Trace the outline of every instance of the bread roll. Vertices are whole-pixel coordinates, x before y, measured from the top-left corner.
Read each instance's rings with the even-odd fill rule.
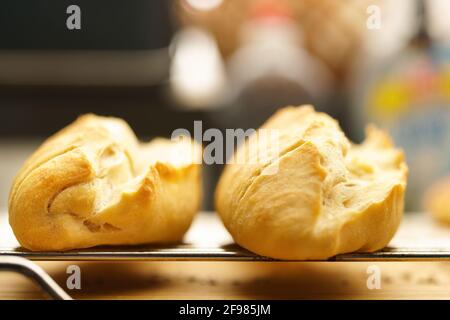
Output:
[[[9,221],[18,240],[22,246],[33,251],[54,250],[59,251],[103,245],[124,245],[178,241],[183,237],[200,205],[201,193],[201,148],[189,139],[173,141],[158,138],[147,144],[141,144],[125,121],[115,118],[85,115],[47,140],[25,163],[13,183],[9,199]]]
[[[226,227],[239,245],[258,254],[274,258],[294,260],[326,259],[340,253],[359,251],[375,251],[386,246],[396,231],[402,218],[407,169],[402,151],[395,149],[388,135],[374,127],[368,127],[366,141],[360,145],[350,143],[335,120],[323,113],[318,113],[310,106],[297,107],[287,107],[278,111],[252,136],[239,148],[222,174],[215,195],[216,208]],[[276,135],[266,134],[274,131]]]
[[[428,212],[433,218],[442,223],[450,225],[450,176],[437,180],[427,191],[424,198],[425,206]]]

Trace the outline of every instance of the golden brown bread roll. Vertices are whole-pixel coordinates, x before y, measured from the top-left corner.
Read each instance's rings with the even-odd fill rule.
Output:
[[[298,260],[325,259],[340,253],[359,251],[373,251],[383,248],[391,240],[401,221],[407,175],[407,169],[402,152],[394,148],[388,135],[373,127],[368,128],[366,141],[360,145],[351,144],[341,130],[337,122],[326,114],[315,112],[311,106],[287,107],[278,111],[246,142],[239,148],[221,176],[216,193],[216,208],[225,225],[238,244],[258,254],[274,258]],[[278,134],[261,134],[263,128]]]
[[[66,250],[103,245],[121,245],[176,241],[180,240],[189,227],[194,215],[198,210],[201,197],[200,165],[201,161],[201,148],[188,138],[172,141],[158,138],[147,144],[141,144],[124,120],[86,114],[47,140],[26,162],[13,183],[9,199],[9,219],[14,233],[22,246],[31,250]]]

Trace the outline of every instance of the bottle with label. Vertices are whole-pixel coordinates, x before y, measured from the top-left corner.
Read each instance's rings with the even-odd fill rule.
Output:
[[[425,8],[420,0],[419,25],[418,32],[403,50],[379,64],[366,76],[362,90],[359,91],[361,95],[354,107],[357,123],[361,125],[373,122],[389,131],[393,137],[396,144],[404,149],[410,169],[406,203],[407,210],[421,210],[423,193],[434,181],[450,172],[450,47],[444,43],[437,41],[433,35],[429,34]],[[359,126],[358,131],[362,132],[364,126]]]

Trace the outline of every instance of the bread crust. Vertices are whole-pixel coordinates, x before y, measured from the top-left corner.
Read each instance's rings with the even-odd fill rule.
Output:
[[[424,204],[428,214],[429,214],[437,221],[445,225],[450,226],[450,175],[440,179],[434,183],[430,186],[425,194],[424,199]]]
[[[60,251],[104,245],[127,245],[160,242],[181,241],[199,207],[201,198],[201,173],[200,166],[201,148],[192,141],[184,139],[176,142],[158,138],[148,144],[141,144],[127,124],[122,119],[85,115],[47,140],[26,162],[18,174],[12,186],[9,199],[9,220],[15,235],[23,247],[35,251]]]
[[[236,151],[235,159],[245,154],[252,159],[252,153],[278,146],[257,161],[247,163],[233,162],[227,165],[219,181],[215,196],[216,209],[228,230],[239,245],[261,255],[279,259],[294,260],[323,260],[341,253],[360,251],[375,251],[387,245],[395,233],[401,221],[407,176],[407,169],[402,151],[395,149],[387,133],[373,127],[368,128],[366,141],[360,145],[350,143],[336,122],[326,114],[318,113],[310,106],[283,108],[273,115],[260,129],[274,130],[278,133],[276,142],[254,135]]]

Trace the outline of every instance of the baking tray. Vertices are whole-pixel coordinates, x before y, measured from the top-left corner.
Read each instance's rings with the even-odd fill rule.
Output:
[[[232,239],[221,223],[219,218],[212,212],[203,212],[197,216],[183,243],[163,246],[159,245],[99,247],[65,252],[30,252],[20,247],[15,238],[9,226],[6,214],[0,214],[0,256],[16,256],[38,261],[56,260],[61,261],[79,261],[83,260],[96,261],[132,261],[136,260],[153,261],[169,260],[176,261],[278,261],[270,258],[260,256],[246,250],[233,243]],[[450,261],[450,227],[440,225],[433,221],[428,215],[421,213],[410,213],[405,215],[400,228],[388,247],[377,252],[371,253],[353,253],[337,255],[327,261]]]

